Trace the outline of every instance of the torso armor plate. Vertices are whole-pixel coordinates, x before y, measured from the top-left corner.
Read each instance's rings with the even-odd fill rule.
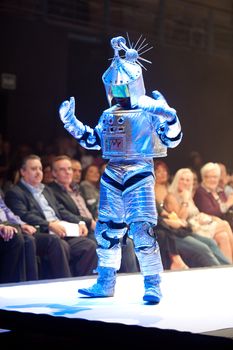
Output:
[[[150,158],[165,157],[167,154],[167,147],[163,145],[156,132],[155,127],[152,122],[151,114],[140,109],[130,110],[123,110],[116,106],[104,111],[99,121],[97,128],[101,141],[101,145],[103,158],[109,159],[116,158],[127,158],[131,159],[140,158]]]

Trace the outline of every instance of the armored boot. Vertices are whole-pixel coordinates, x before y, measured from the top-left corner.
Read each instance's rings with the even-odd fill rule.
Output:
[[[160,278],[159,274],[154,274],[156,275],[144,276],[144,281],[145,293],[143,299],[143,300],[152,304],[157,304],[159,303],[162,296],[160,285],[161,278]]]
[[[116,279],[116,269],[109,267],[98,267],[97,269],[98,275],[97,282],[92,286],[88,288],[77,289],[79,290],[77,291],[81,294],[94,298],[106,297],[110,297],[114,296],[115,287]]]

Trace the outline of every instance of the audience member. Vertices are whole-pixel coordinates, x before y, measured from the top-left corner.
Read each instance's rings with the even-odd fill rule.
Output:
[[[164,269],[176,270],[185,269],[189,268],[185,262],[184,262],[178,250],[176,243],[176,238],[172,231],[172,230],[167,221],[166,223],[167,218],[163,217],[163,203],[168,191],[169,179],[169,169],[166,163],[160,160],[156,160],[154,163],[155,175],[156,179],[155,184],[155,193],[156,203],[158,215],[158,220],[156,233],[160,248],[161,256],[163,264]]]
[[[166,207],[169,213],[170,212],[174,211],[180,219],[187,221],[191,227],[196,237],[204,239],[215,240],[225,257],[232,263],[232,253],[230,237],[230,232],[225,232],[231,228],[228,223],[215,216],[208,215],[200,211],[194,203],[192,194],[193,178],[193,172],[188,168],[182,168],[177,171],[169,188],[169,193],[166,199]]]
[[[48,184],[54,180],[52,173],[52,160],[54,159],[55,155],[48,155],[50,156],[46,156],[40,157],[42,166],[42,170],[43,174],[42,183],[47,185]]]
[[[81,221],[80,217],[71,213],[64,208],[62,204],[57,201],[51,189],[46,185],[42,184],[42,180],[43,176],[41,160],[37,155],[29,155],[24,158],[20,170],[21,177],[19,182],[13,188],[6,192],[5,198],[7,205],[11,208],[13,212],[26,222],[32,225],[38,226],[42,232],[49,233],[51,237],[56,237],[65,250],[67,259],[69,260],[72,267],[72,272],[73,276],[77,276],[92,275],[97,263],[96,248],[96,244],[91,240],[86,238],[88,230],[84,222]]]
[[[43,166],[43,176],[42,183],[47,185],[51,183],[54,179],[52,173],[52,168],[50,164],[47,164]]]
[[[84,199],[80,193],[78,185],[73,182],[73,172],[72,163],[70,157],[65,155],[61,155],[54,158],[52,162],[52,175],[54,179],[49,185],[53,192],[56,197],[57,201],[63,205],[67,210],[75,215],[79,216],[81,220],[85,222],[88,229],[88,237],[92,239],[96,242],[94,236],[94,232],[96,224],[96,221],[87,207]]]
[[[73,173],[73,178],[72,180],[75,185],[79,186],[82,178],[82,167],[81,162],[73,158],[72,157],[71,161]]]
[[[224,191],[219,185],[221,171],[220,167],[218,163],[208,162],[201,169],[201,183],[195,193],[194,200],[199,210],[209,214],[209,215],[213,215],[218,217],[222,217],[233,204],[233,193],[227,197]]]
[[[100,172],[99,168],[95,165],[91,164],[84,169],[82,179],[83,177],[83,179],[80,184],[80,191],[82,194],[87,204],[87,206],[91,212],[94,218],[97,218],[98,214],[99,201],[100,197],[99,191],[100,177]]]
[[[163,207],[164,200],[167,195],[170,182],[170,172],[168,166],[164,161],[160,160],[156,160],[155,162],[154,160],[154,167],[156,180],[155,183],[155,189],[156,201],[159,205]]]
[[[202,180],[200,185],[196,191],[196,193],[194,197],[194,201],[199,210],[207,214],[218,218],[219,224],[227,237],[229,242],[228,247],[228,256],[232,256],[233,260],[233,235],[230,223],[232,223],[231,211],[233,204],[233,194],[231,194],[227,197],[225,191],[219,186],[221,171],[220,167],[218,163],[208,162],[201,169],[201,176]]]
[[[188,265],[190,267],[202,267],[211,266],[229,263],[219,249],[215,241],[195,236],[185,221],[178,218],[175,212],[168,213],[164,208],[164,203],[166,200],[168,193],[170,176],[168,166],[162,161],[155,161],[155,172],[157,185],[156,188],[156,202],[158,210],[158,226],[157,224],[158,238],[160,241],[162,254],[162,258],[167,255],[169,255],[171,260],[171,268],[177,268],[177,261],[181,267],[184,261],[183,269]],[[163,238],[162,244],[161,243],[161,234]],[[167,237],[167,242],[163,237]],[[173,238],[174,242],[170,242]],[[170,247],[170,253],[168,252]]]
[[[55,236],[40,232],[39,228],[25,223],[21,220],[19,216],[15,215],[11,209],[5,203],[3,196],[0,196],[0,222],[17,228],[17,232],[22,233],[25,241],[26,276],[26,280],[36,280],[39,278],[56,278],[71,277],[69,267],[65,253],[59,239]],[[38,261],[37,256],[39,259],[40,270],[38,272]],[[45,272],[42,267],[47,267]]]

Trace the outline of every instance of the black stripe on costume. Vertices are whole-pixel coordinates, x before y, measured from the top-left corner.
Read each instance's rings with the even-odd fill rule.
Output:
[[[105,231],[102,233],[102,237],[110,243],[110,245],[108,249],[110,249],[115,245],[119,244],[120,240],[119,242],[119,238],[112,238],[108,237]]]
[[[180,132],[176,137],[170,138],[163,134],[160,134],[159,137],[161,139],[162,143],[169,147],[170,143],[176,141],[180,140],[182,136],[182,132],[180,130]]]
[[[167,137],[165,138],[171,141],[176,141],[180,139],[181,137],[181,130],[180,132],[177,136],[172,138]]]
[[[102,175],[102,179],[107,183],[121,191],[125,190],[124,189],[124,186],[120,184],[116,181],[114,180],[110,177],[104,172]]]
[[[153,173],[151,172],[142,172],[144,173],[140,173],[133,176],[125,182],[124,187],[124,191],[125,189],[130,187],[144,178],[145,178],[151,175],[153,176]]]
[[[101,221],[99,219],[99,223],[103,224],[107,224],[107,226],[111,229],[122,229],[126,227],[127,226],[126,223],[122,222],[124,223],[116,223],[111,220],[107,222]]]
[[[175,116],[171,121],[167,121],[167,125],[170,125],[168,126],[173,125],[177,122],[177,117]]]
[[[118,182],[114,180],[110,177],[104,172],[102,176],[102,178],[105,182],[122,191],[123,191],[128,188],[135,184],[139,181],[151,175],[153,176],[153,173],[151,172],[144,172],[133,176],[129,179],[126,181],[124,185],[119,184]]]

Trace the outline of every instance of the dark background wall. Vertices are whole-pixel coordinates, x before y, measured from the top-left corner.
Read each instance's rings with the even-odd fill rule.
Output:
[[[85,34],[76,27],[46,21],[41,17],[27,17],[5,12],[0,13],[0,38],[1,42],[0,67],[0,74],[5,73],[16,74],[16,90],[0,88],[0,114],[1,118],[0,133],[16,147],[19,143],[27,142],[31,143],[41,140],[46,143],[52,142],[58,137],[67,135],[58,117],[58,109],[61,102],[70,96],[75,96],[77,104],[76,109],[76,115],[84,122],[94,127],[103,109],[108,107],[103,84],[101,78],[103,73],[110,63],[109,59],[112,55],[112,50],[109,43],[112,36],[117,35],[124,35],[128,28],[119,26],[119,30],[100,34]],[[191,151],[195,150],[201,153],[205,161],[224,161],[229,168],[233,170],[233,68],[232,51],[226,53],[210,52],[193,48],[159,44],[147,29],[143,33],[154,48],[143,56],[152,60],[152,65],[146,65],[147,69],[144,73],[144,78],[148,96],[154,88],[159,90],[167,97],[168,103],[176,109],[180,119],[184,135],[182,143],[175,149],[169,150],[167,160],[172,170],[186,165],[188,157]],[[136,40],[141,33],[133,31],[128,33]]]

